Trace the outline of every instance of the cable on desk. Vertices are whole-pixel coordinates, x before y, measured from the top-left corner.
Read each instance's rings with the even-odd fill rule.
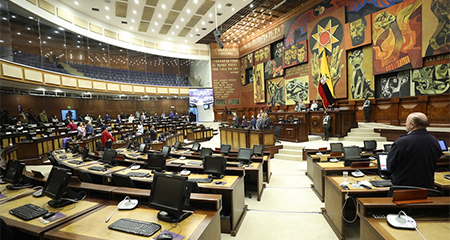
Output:
[[[355,209],[357,209],[357,205],[355,199],[351,196],[347,195],[349,194],[349,189],[347,189],[346,196],[346,198],[341,209],[341,213],[343,220],[347,222],[348,223],[354,223],[356,221],[357,217],[357,210],[356,210],[354,219],[350,221],[345,218],[344,213],[344,209],[346,205],[349,198],[351,198],[355,206]]]
[[[41,186],[38,186],[34,187],[20,194],[18,194],[10,198],[6,199],[2,201],[0,201],[0,204],[2,204],[11,200],[11,199],[15,199],[15,198],[26,194],[32,191],[33,190],[43,189],[43,187]]]

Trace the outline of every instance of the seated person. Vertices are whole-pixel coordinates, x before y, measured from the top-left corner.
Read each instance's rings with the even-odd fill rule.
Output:
[[[319,107],[317,103],[316,100],[313,100],[312,104],[311,102],[310,110],[312,111],[316,111],[320,108]]]
[[[69,127],[70,131],[74,131],[77,130],[78,127],[76,123],[75,125],[75,121],[73,118],[67,126],[68,129]]]

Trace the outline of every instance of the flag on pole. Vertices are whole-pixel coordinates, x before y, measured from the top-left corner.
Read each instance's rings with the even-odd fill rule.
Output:
[[[324,51],[322,55],[322,58],[321,67],[318,90],[319,94],[322,99],[325,110],[326,108],[327,110],[329,105],[333,105],[335,96],[333,84],[331,79],[327,61],[326,53]]]

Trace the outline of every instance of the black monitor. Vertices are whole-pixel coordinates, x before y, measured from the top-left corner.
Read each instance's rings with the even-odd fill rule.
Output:
[[[163,147],[161,153],[167,158],[169,158],[170,157],[171,147],[166,145],[164,146]]]
[[[253,153],[255,156],[262,157],[264,153],[264,146],[262,145],[254,145],[253,148]]]
[[[357,146],[353,146],[351,147],[344,147],[343,151],[345,160],[346,159],[350,159],[359,158],[361,157],[361,149]]]
[[[391,149],[392,148],[392,144],[384,144],[384,148],[385,152],[389,152]]]
[[[228,155],[228,154],[231,149],[231,145],[223,144],[222,144],[220,148],[220,153],[224,155]]]
[[[442,151],[444,152],[445,150],[445,152],[448,151],[448,147],[446,141],[444,140],[438,140],[438,142]]]
[[[377,149],[377,141],[375,140],[367,140],[363,141],[364,143],[364,147],[365,151],[371,152],[372,151]]]
[[[79,145],[77,144],[75,144],[72,149],[71,152],[73,154],[78,154],[79,149]]]
[[[115,150],[109,149],[105,149],[105,150],[103,154],[102,159],[100,161],[111,166],[115,165],[115,160],[117,153]]]
[[[146,149],[147,145],[143,143],[139,145],[138,151],[141,153],[145,153],[148,151]]]
[[[11,190],[16,189],[20,189],[22,188],[20,182],[25,165],[24,163],[18,160],[9,160],[7,164],[5,172],[3,177],[3,181],[4,181],[12,184],[5,186],[8,187],[6,188]]]
[[[149,201],[149,206],[156,209],[161,210],[158,214],[158,219],[164,221],[173,223],[176,222],[180,222],[190,215],[191,215],[192,211],[186,212],[183,210],[189,206],[191,189],[190,185],[187,181],[187,177],[159,173],[155,173],[153,180]]]
[[[70,142],[72,142],[72,140],[71,139],[67,139],[65,142],[64,148],[66,152],[68,152],[70,148]]]
[[[148,154],[147,163],[147,168],[153,170],[157,172],[164,172],[166,169],[166,159],[164,155],[160,153],[150,153],[152,154]]]
[[[85,146],[82,153],[82,160],[85,161],[89,160],[89,149],[90,151],[89,147]]]
[[[174,145],[173,146],[174,149],[177,150],[181,149],[182,145],[181,147],[181,142],[180,141],[176,141]]]
[[[60,208],[70,204],[75,203],[73,201],[63,200],[62,198],[66,190],[70,180],[72,174],[63,168],[57,167],[54,166],[51,171],[49,176],[43,189],[43,194],[48,197],[53,198],[48,203],[50,207],[56,208]]]
[[[204,162],[203,166],[204,170],[204,173],[209,174],[209,178],[220,179],[224,177],[226,169],[226,159],[222,156],[206,156]]]
[[[252,162],[251,159],[251,158],[253,154],[253,149],[249,148],[240,148],[238,152],[237,160],[244,164],[250,164]]]
[[[205,159],[206,156],[211,156],[213,151],[212,150],[211,148],[202,148],[200,154],[200,159]]]
[[[385,178],[390,178],[390,174],[388,172],[387,161],[388,153],[378,153],[377,156],[377,160],[378,170],[380,177]]]
[[[201,147],[200,143],[196,142],[194,142],[191,149],[196,152],[200,151],[200,147]]]
[[[343,144],[339,142],[340,143],[330,143],[330,146],[331,152],[343,152]]]

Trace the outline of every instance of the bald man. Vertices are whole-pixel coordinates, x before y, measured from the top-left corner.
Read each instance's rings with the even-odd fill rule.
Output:
[[[434,188],[434,174],[437,165],[437,161],[442,154],[437,139],[429,133],[426,129],[428,125],[428,120],[426,115],[420,112],[414,112],[409,114],[406,120],[406,127],[407,135],[402,136],[393,143],[392,148],[388,155],[387,162],[388,171],[392,174],[392,181],[393,185],[404,186],[411,186],[429,188]]]

